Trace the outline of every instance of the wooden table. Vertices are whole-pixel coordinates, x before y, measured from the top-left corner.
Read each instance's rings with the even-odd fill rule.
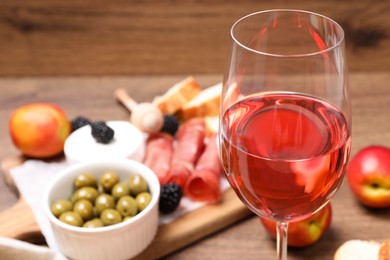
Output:
[[[55,103],[64,109],[70,118],[80,115],[88,117],[94,120],[128,120],[129,113],[114,100],[113,93],[116,88],[123,87],[138,101],[150,101],[153,96],[163,93],[171,86],[188,75],[177,76],[158,76],[118,77],[46,78],[0,78],[0,123],[1,127],[0,138],[0,158],[19,154],[12,144],[7,129],[8,119],[12,111],[23,104],[41,101]],[[370,239],[381,241],[386,238],[390,237],[390,209],[374,210],[363,207],[353,197],[345,181],[332,202],[333,208],[333,218],[330,230],[315,245],[301,249],[289,249],[289,259],[331,259],[337,247],[347,240],[352,239]],[[380,144],[390,146],[390,122],[389,118],[390,104],[390,74],[385,72],[378,73],[351,73],[350,80],[353,109],[353,137],[352,156],[362,147],[372,144]],[[275,259],[275,243],[267,234],[261,225],[257,217],[252,216],[228,228],[203,239],[165,258],[169,259]],[[6,187],[4,180],[0,177],[0,210],[5,210],[17,201],[16,196]],[[205,87],[221,81],[222,77],[218,75],[194,75],[201,85]]]
[[[388,1],[378,0],[326,0],[286,0],[270,1],[260,0],[230,1],[219,0],[203,1],[121,1],[120,4],[115,1],[67,0],[42,0],[36,1],[21,0],[17,1],[0,1],[0,50],[0,76],[32,76],[53,75],[57,76],[78,75],[151,75],[201,73],[224,73],[230,28],[237,19],[252,12],[278,8],[302,9],[320,13],[329,17],[340,23],[346,32],[347,55],[351,71],[386,71],[390,66],[390,60],[383,57],[389,57],[390,6]]]

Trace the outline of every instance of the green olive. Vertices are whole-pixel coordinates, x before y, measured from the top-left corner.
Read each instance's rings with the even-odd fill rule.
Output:
[[[95,207],[98,214],[102,214],[102,212],[106,209],[114,209],[115,207],[115,203],[114,199],[111,195],[105,194],[100,194],[96,199],[95,203]]]
[[[97,182],[95,176],[89,173],[83,173],[78,175],[77,175],[75,179],[74,180],[74,185],[76,189],[78,189],[84,187],[92,187],[97,188]]]
[[[107,226],[115,224],[122,222],[122,217],[120,213],[117,210],[113,209],[105,209],[102,213],[100,217],[101,220],[105,227],[106,226]]]
[[[79,215],[84,219],[82,220],[89,220],[93,218],[94,216],[93,204],[88,200],[86,199],[81,199],[76,202],[73,207],[73,211],[80,214]]]
[[[152,199],[147,182],[140,174],[132,174],[127,180],[120,180],[119,175],[115,172],[110,170],[103,173],[97,181],[95,176],[90,173],[86,172],[80,174],[75,177],[73,183],[74,193],[70,196],[69,200],[61,199],[54,202],[51,206],[52,213],[62,222],[73,226],[89,228],[94,228],[113,225],[132,218],[147,207],[150,203]]]
[[[127,216],[123,218],[123,222],[128,220],[132,219],[133,216]]]
[[[62,213],[59,218],[59,220],[67,224],[74,226],[81,227],[83,224],[84,223],[82,218],[78,213],[70,211],[69,211]]]
[[[94,219],[88,221],[84,223],[83,227],[88,228],[93,228],[102,227],[104,226],[102,220],[98,218],[94,218]]]
[[[129,181],[128,181],[130,189],[130,193],[134,196],[138,195],[139,193],[148,191],[148,187],[147,183],[143,177],[141,175],[137,174],[134,174],[129,177]]]
[[[72,204],[69,200],[60,199],[58,200],[52,204],[51,211],[55,217],[56,215],[57,219],[61,214],[67,211],[71,211],[72,209]]]
[[[103,188],[105,192],[111,192],[111,191],[115,184],[116,184],[119,182],[119,178],[116,172],[110,171],[106,171],[100,178],[100,184],[102,188]]]
[[[152,198],[151,194],[148,192],[140,192],[136,197],[137,206],[139,211],[140,212],[146,208],[149,204]]]
[[[93,208],[93,211],[94,217],[99,217],[100,214],[97,209],[95,205]],[[96,204],[96,201],[95,202]]]
[[[71,202],[74,203],[79,200],[84,199],[86,199],[93,203],[96,199],[99,193],[98,192],[96,188],[90,187],[83,187],[79,189],[71,196]]]
[[[127,183],[118,183],[112,188],[111,193],[115,200],[117,200],[121,197],[127,195],[129,195],[130,191],[129,187]]]
[[[136,200],[132,197],[127,195],[120,198],[117,203],[116,206],[117,211],[124,217],[128,216],[132,216],[136,215],[138,211],[137,204]]]

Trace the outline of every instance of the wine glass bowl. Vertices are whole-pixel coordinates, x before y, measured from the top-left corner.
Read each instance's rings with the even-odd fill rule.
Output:
[[[224,78],[221,102],[219,137],[220,154],[227,179],[245,205],[259,216],[277,222],[279,231],[278,258],[285,259],[288,222],[301,220],[308,217],[326,205],[341,185],[350,153],[351,137],[351,113],[343,30],[336,22],[324,16],[306,11],[282,9],[259,12],[243,17],[232,26],[231,33],[232,42],[226,71]]]

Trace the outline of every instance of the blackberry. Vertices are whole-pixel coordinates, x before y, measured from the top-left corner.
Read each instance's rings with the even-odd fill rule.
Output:
[[[80,116],[79,116],[75,118],[71,121],[72,132],[86,125],[92,124],[90,123],[92,122],[88,119],[84,117]]]
[[[183,194],[181,187],[175,183],[171,182],[172,183],[164,184],[161,187],[161,188],[159,204],[159,211],[164,214],[167,214],[172,212],[175,211],[179,204]]]
[[[163,125],[161,131],[161,132],[165,132],[170,134],[173,136],[175,135],[179,127],[179,123],[177,117],[173,115],[169,114],[168,114],[164,116],[164,120]]]
[[[92,130],[91,132],[92,136],[96,139],[97,142],[105,144],[109,143],[113,138],[114,136],[114,130],[108,126],[105,122],[102,121],[92,122],[91,125]]]

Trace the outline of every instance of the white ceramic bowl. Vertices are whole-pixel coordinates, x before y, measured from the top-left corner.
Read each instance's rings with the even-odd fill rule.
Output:
[[[43,207],[45,214],[49,219],[55,240],[59,249],[64,255],[73,259],[92,259],[96,260],[103,259],[128,259],[134,257],[145,249],[151,243],[157,232],[158,226],[158,203],[160,191],[160,187],[159,182],[155,174],[146,166],[138,162],[127,159],[121,159],[115,160],[111,159],[92,162],[77,163],[67,168],[57,175],[54,179],[48,186],[43,195]],[[107,170],[112,170],[117,172],[121,180],[127,180],[131,174],[137,173],[143,176],[147,182],[152,196],[152,200],[146,208],[131,219],[115,225],[99,228],[84,228],[71,226],[60,221],[51,213],[50,207],[57,199],[69,198],[72,192],[72,186],[75,176],[84,172],[89,172],[93,174],[98,178]]]

